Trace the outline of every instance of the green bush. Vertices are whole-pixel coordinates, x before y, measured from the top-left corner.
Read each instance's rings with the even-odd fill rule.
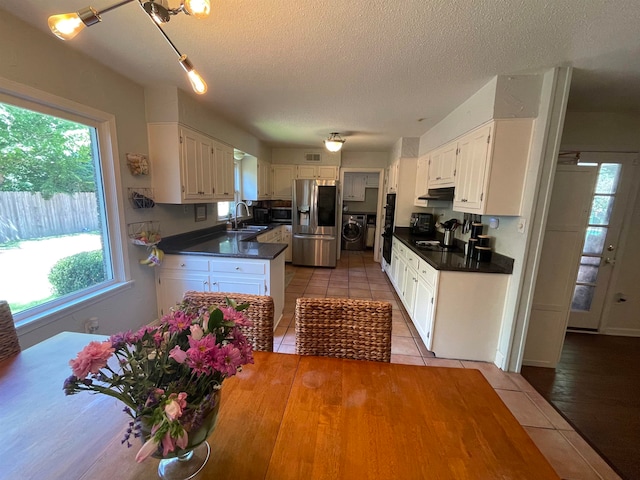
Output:
[[[54,265],[49,273],[48,278],[53,288],[54,294],[58,296],[64,295],[84,289],[99,283],[105,280],[105,271],[102,252],[100,249],[95,251],[83,252],[67,257],[61,259]]]

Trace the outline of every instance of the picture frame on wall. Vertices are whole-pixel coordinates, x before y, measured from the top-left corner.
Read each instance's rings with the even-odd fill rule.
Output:
[[[206,204],[195,204],[194,206],[194,210],[195,222],[205,221],[207,218],[207,208]]]

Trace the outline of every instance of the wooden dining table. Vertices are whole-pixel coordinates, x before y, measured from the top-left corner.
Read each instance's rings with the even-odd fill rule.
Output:
[[[221,480],[396,479],[502,479],[560,479],[541,453],[478,370],[417,366],[261,352],[254,352],[256,362],[224,382],[217,426],[209,438],[211,457],[197,478]],[[90,341],[105,338],[65,331],[0,363],[0,479],[136,480],[157,478],[158,460],[150,458],[139,464],[134,460],[139,444],[129,448],[120,443],[129,420],[120,403],[109,396],[84,392],[66,397],[61,386],[70,373],[68,361]]]

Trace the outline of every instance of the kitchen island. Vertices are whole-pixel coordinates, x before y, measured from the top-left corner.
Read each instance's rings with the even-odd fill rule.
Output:
[[[274,328],[279,323],[284,306],[285,258],[286,243],[263,243],[258,241],[257,237],[279,226],[268,226],[258,229],[244,229],[227,231],[224,225],[165,238],[158,246],[166,253],[163,262],[156,270],[156,282],[158,315],[163,316],[172,307],[181,301],[186,290],[254,294],[272,296],[274,303]]]
[[[496,361],[498,340],[509,279],[513,269],[513,259],[494,253],[491,262],[479,262],[466,259],[461,248],[444,251],[430,251],[419,248],[415,243],[417,237],[412,237],[408,228],[395,228],[391,262],[386,271],[426,347],[440,357],[492,362]]]

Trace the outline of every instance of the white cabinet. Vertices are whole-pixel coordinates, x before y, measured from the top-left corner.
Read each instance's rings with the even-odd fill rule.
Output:
[[[297,165],[297,178],[300,179],[335,180],[338,178],[338,166],[318,165]]]
[[[151,178],[154,191],[154,200],[158,203],[170,203],[175,204],[233,200],[234,188],[233,149],[203,134],[176,123],[150,123],[148,127],[149,151],[152,168]]]
[[[495,357],[509,276],[504,274],[457,271],[440,271],[435,269],[395,237],[392,249],[392,263],[387,272],[400,298],[426,347],[439,357],[464,359],[493,362]]]
[[[455,184],[456,166],[457,142],[453,142],[431,152],[430,157],[429,173],[428,188],[438,188],[453,187]]]
[[[417,197],[419,197],[426,194],[428,190],[429,170],[429,155],[423,155],[417,160],[416,179],[416,183],[414,193],[414,205],[424,207],[428,206],[428,200],[422,200]]]
[[[286,225],[282,227],[284,230],[282,242],[287,244],[287,249],[285,252],[285,262],[292,262],[292,225]]]
[[[272,198],[272,183],[271,166],[266,162],[262,160],[258,159],[258,199],[263,200]]]
[[[153,166],[151,170],[154,199],[157,203],[199,203],[213,200],[213,174],[214,164],[213,139],[176,123],[148,124],[149,151],[150,159]]]
[[[214,163],[215,167],[213,181],[213,197],[215,201],[234,201],[234,159],[233,148],[227,145],[222,144],[218,142],[214,142]]]
[[[344,174],[343,200],[348,201],[365,201],[365,192],[366,176],[362,174],[352,173],[348,172]]]
[[[387,193],[397,193],[398,189],[398,184],[399,170],[400,160],[398,157],[389,167],[388,180],[387,189]]]
[[[365,188],[378,188],[379,186],[379,174],[377,173],[366,173],[368,174],[364,174],[365,180]]]
[[[467,134],[459,140],[460,149],[453,211],[490,215],[519,216],[521,212],[522,198],[528,162],[533,126],[533,119],[510,119],[506,120],[496,120]]]
[[[162,263],[156,270],[158,316],[169,313],[169,309],[181,301],[186,290],[241,293],[272,296],[274,300],[274,319],[276,323],[281,319],[284,303],[284,255],[280,255],[273,260],[208,256],[182,255],[166,254]]]
[[[292,200],[292,182],[296,177],[296,165],[277,165],[273,164],[271,168],[272,198],[280,200]]]
[[[242,200],[265,200],[271,198],[271,165],[264,161],[251,156],[247,156],[242,161]]]

